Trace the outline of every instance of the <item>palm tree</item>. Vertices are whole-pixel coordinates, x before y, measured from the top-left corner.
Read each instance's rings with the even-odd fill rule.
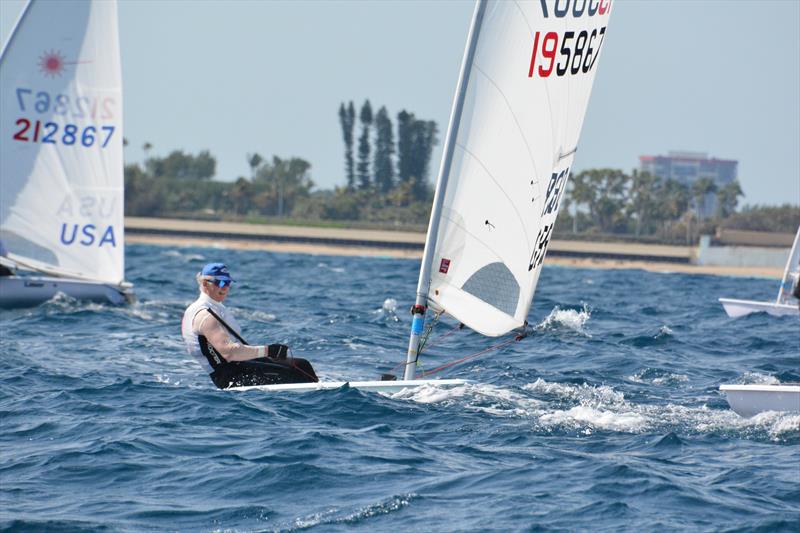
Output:
[[[673,223],[679,219],[689,209],[689,191],[687,186],[673,179],[668,179],[658,184],[656,195],[659,199],[655,215],[662,224],[662,231],[664,235],[670,234]]]
[[[629,212],[634,215],[636,220],[635,233],[637,237],[641,234],[642,227],[649,223],[655,213],[657,206],[657,186],[660,178],[647,172],[640,172],[634,171],[631,181]]]
[[[600,226],[601,231],[607,233],[612,232],[625,206],[625,194],[630,178],[623,171],[614,169],[597,169],[589,171],[589,180],[594,193],[593,205],[590,210]]]
[[[709,177],[701,177],[693,183],[691,188],[695,206],[695,210],[698,220],[703,220],[704,218],[702,210],[707,195],[716,192],[717,186],[713,179]]]
[[[717,191],[717,216],[720,218],[726,218],[735,212],[738,202],[738,198],[744,195],[738,181],[735,180],[721,188]]]
[[[573,224],[573,233],[577,233],[578,209],[580,205],[586,205],[590,212],[590,219],[594,219],[592,211],[594,194],[592,188],[589,183],[589,173],[585,171],[573,176],[570,181],[571,186],[570,191],[570,197],[574,203]]]
[[[259,167],[263,161],[263,158],[259,153],[247,154],[247,161],[251,169],[251,179],[255,181],[256,174]]]

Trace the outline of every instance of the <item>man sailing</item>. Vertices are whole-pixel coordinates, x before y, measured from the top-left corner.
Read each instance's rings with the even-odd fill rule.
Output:
[[[241,336],[241,329],[232,314],[223,304],[234,281],[224,263],[208,263],[196,276],[200,292],[198,299],[186,309],[182,322],[182,335],[189,353],[196,358],[209,373],[211,380],[221,389],[240,386],[317,382],[318,379],[310,363],[305,359],[288,357],[289,347],[282,344],[254,346],[248,345]]]

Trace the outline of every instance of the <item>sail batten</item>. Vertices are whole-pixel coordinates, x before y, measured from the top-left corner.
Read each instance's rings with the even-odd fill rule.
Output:
[[[611,8],[611,0],[579,3],[550,1],[512,2],[489,0],[478,3],[451,119],[436,195],[442,207],[433,211],[420,278],[426,304],[446,312],[477,332],[496,337],[525,324],[574,158]]]

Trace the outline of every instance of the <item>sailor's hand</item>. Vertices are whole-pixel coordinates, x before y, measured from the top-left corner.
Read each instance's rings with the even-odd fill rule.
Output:
[[[288,345],[280,344],[271,344],[267,346],[267,357],[279,360],[283,360],[287,358],[289,349]]]

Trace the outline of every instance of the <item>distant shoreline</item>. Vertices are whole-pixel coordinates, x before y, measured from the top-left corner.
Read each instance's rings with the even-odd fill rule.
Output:
[[[126,237],[127,243],[185,247],[196,246],[243,250],[260,250],[281,253],[299,253],[313,255],[323,255],[369,257],[384,257],[420,260],[421,252],[369,247],[348,247],[293,243],[273,243],[231,239],[212,243],[207,239],[182,237],[146,235],[132,235]],[[743,267],[701,266],[697,265],[611,259],[552,257],[548,256],[545,261],[545,266],[552,265],[578,268],[611,269],[637,269],[660,273],[681,273],[739,277],[749,277],[781,279],[783,272],[779,269],[764,267]]]

